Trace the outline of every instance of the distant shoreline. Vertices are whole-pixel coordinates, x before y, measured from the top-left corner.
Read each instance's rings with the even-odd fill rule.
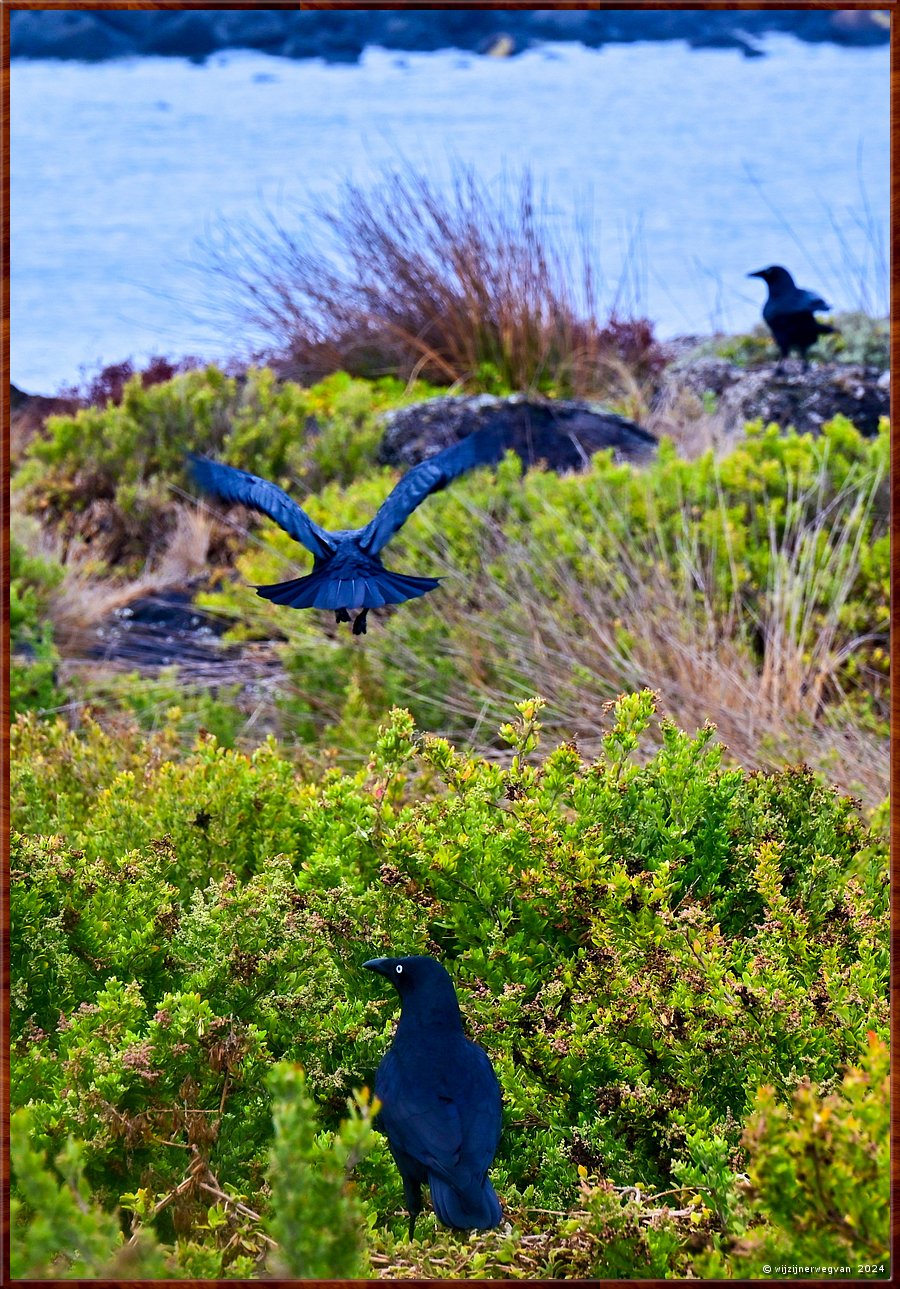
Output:
[[[451,49],[498,57],[513,56],[548,42],[578,42],[594,49],[609,44],[642,41],[686,40],[693,48],[736,49],[748,57],[765,56],[759,39],[773,33],[791,34],[804,41],[860,47],[886,44],[889,40],[889,17],[886,11],[737,10],[733,11],[547,10],[453,9],[285,11],[268,9],[159,11],[17,10],[10,14],[10,54],[12,59],[54,59],[98,62],[120,57],[149,56],[186,57],[199,62],[224,50],[247,49],[295,59],[321,58],[329,62],[356,62],[367,47],[376,46],[399,52],[421,52]]]

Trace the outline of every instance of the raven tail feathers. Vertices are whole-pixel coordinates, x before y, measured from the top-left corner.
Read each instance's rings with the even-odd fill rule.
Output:
[[[432,1203],[437,1217],[445,1225],[459,1229],[488,1229],[498,1226],[502,1219],[501,1205],[491,1182],[486,1176],[479,1193],[462,1195],[444,1180],[429,1172],[428,1181]]]
[[[366,570],[364,574],[353,577],[341,576],[325,567],[303,577],[279,583],[255,587],[258,595],[275,603],[295,608],[311,608],[335,610],[364,609],[399,603],[424,595],[439,586],[439,579],[410,576],[394,573],[382,568]]]

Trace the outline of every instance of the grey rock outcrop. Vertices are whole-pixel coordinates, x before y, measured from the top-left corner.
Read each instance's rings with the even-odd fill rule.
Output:
[[[860,364],[824,363],[805,367],[799,360],[744,369],[721,357],[700,357],[695,361],[673,366],[665,374],[661,400],[672,399],[685,390],[700,397],[710,393],[715,399],[715,409],[727,434],[740,430],[746,421],[760,419],[766,424],[776,423],[783,427],[793,426],[800,432],[818,432],[826,421],[839,414],[849,418],[863,435],[875,436],[880,418],[888,416],[890,409],[890,375],[878,367]]]
[[[591,47],[640,40],[685,40],[695,47],[733,48],[749,56],[759,56],[758,39],[770,32],[789,32],[807,41],[860,45],[887,43],[890,29],[884,12],[787,9],[716,11],[616,9],[511,11],[502,9],[420,9],[280,10],[260,8],[237,10],[68,10],[49,7],[41,10],[15,10],[10,13],[10,57],[75,59],[89,62],[130,55],[172,55],[201,60],[214,51],[232,48],[256,49],[291,58],[321,57],[329,61],[355,61],[368,45],[409,52],[453,48],[479,53],[518,53],[546,41],[576,41]]]
[[[543,399],[519,394],[503,398],[485,394],[465,397],[439,397],[386,414],[383,419],[385,430],[378,456],[381,463],[409,468],[477,430],[490,426],[500,429],[505,447],[518,453],[526,467],[542,464],[559,473],[586,469],[594,452],[611,447],[618,459],[636,462],[646,461],[656,452],[656,438],[634,422],[588,402]]]
[[[100,15],[84,10],[64,10],[58,11],[22,10],[10,14],[10,56],[15,57],[67,59],[89,62],[101,61],[133,54],[137,51],[135,43],[130,36],[99,20]]]

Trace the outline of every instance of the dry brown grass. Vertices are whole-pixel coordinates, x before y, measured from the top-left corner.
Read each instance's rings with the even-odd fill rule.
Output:
[[[395,372],[405,379],[421,376],[440,384],[494,385],[514,389],[551,389],[568,394],[604,393],[609,360],[624,362],[641,377],[659,368],[663,360],[647,322],[617,318],[615,291],[603,308],[590,228],[571,246],[555,233],[546,196],[538,195],[529,173],[491,189],[471,168],[457,168],[447,192],[413,171],[395,172],[370,192],[348,181],[334,204],[314,206],[296,233],[270,214],[266,223],[225,228],[205,252],[211,268],[227,282],[236,313],[269,336],[291,375],[310,381],[338,369],[369,376]]]
[[[641,425],[658,438],[670,437],[686,459],[693,460],[710,450],[719,452],[733,446],[735,436],[727,434],[724,418],[719,412],[706,410],[701,398],[691,390],[673,385],[647,410]]]
[[[713,600],[713,553],[702,553],[687,512],[679,536],[667,543],[658,524],[651,560],[626,539],[617,539],[602,514],[594,512],[591,526],[604,541],[583,537],[584,553],[600,569],[604,552],[615,549],[616,576],[583,581],[564,558],[537,563],[533,547],[506,545],[483,558],[502,558],[508,574],[505,584],[485,580],[476,611],[454,596],[447,596],[448,651],[457,662],[460,682],[447,704],[448,713],[471,727],[470,743],[494,755],[493,735],[515,700],[539,693],[548,701],[543,718],[548,738],[576,738],[586,755],[595,754],[607,729],[606,702],[620,692],[648,687],[659,693],[661,710],[689,730],[711,720],[734,760],[750,770],[803,761],[826,772],[832,782],[874,807],[887,795],[886,740],[859,724],[829,720],[831,706],[843,697],[838,676],[846,657],[872,637],[863,635],[848,639],[841,626],[842,613],[859,569],[861,517],[872,505],[880,481],[872,478],[805,519],[795,518],[778,541],[772,528],[772,572],[754,615],[736,598],[727,606]],[[438,676],[430,675],[429,662],[408,652],[416,696],[425,701]],[[840,506],[845,505],[838,539],[827,545],[819,540]],[[441,535],[432,529],[433,554],[439,559]],[[764,642],[761,661],[754,645],[754,634]],[[481,530],[491,532],[487,515]]]
[[[770,577],[761,624],[764,640],[764,660],[759,688],[764,702],[792,717],[807,715],[814,718],[821,710],[827,689],[840,689],[840,670],[848,657],[874,637],[868,632],[847,640],[841,628],[841,616],[859,572],[860,547],[866,528],[862,521],[873,505],[881,480],[878,476],[861,486],[851,484],[845,491],[827,501],[827,477],[824,469],[818,483],[817,505],[811,518],[800,518],[803,509],[789,493],[785,529],[779,537],[769,515]],[[834,513],[845,506],[839,525],[834,526]],[[818,607],[823,601],[829,605],[824,615]]]
[[[63,562],[65,577],[51,598],[50,613],[57,642],[63,653],[84,643],[84,636],[115,611],[144,596],[184,585],[207,571],[207,557],[211,532],[211,521],[202,511],[193,506],[177,504],[174,528],[159,561],[136,578],[116,581],[94,566],[89,556],[72,545],[69,559]],[[59,542],[43,529],[31,539],[30,552],[59,558]]]

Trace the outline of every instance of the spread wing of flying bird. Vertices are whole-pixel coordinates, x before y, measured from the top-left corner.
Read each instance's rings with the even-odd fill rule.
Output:
[[[503,455],[502,435],[486,427],[413,467],[399,481],[368,525],[360,529],[327,531],[314,522],[279,486],[252,474],[192,453],[188,454],[190,472],[198,485],[226,503],[238,503],[269,517],[314,555],[313,571],[304,577],[255,589],[261,597],[295,608],[313,607],[334,610],[338,622],[350,621],[350,609],[360,611],[353,623],[353,634],[365,634],[367,609],[402,602],[428,593],[440,584],[437,578],[408,576],[385,569],[378,554],[427,496],[446,487],[453,479],[478,465],[494,463]]]
[[[459,442],[414,466],[401,478],[368,525],[362,530],[360,541],[362,548],[372,554],[377,554],[403,525],[416,508],[431,494],[440,491],[459,475],[481,464],[492,464],[498,461],[503,451],[500,435],[488,428],[469,435]]]
[[[243,505],[272,519],[286,532],[319,559],[324,559],[334,553],[335,547],[330,535],[320,527],[278,486],[250,473],[193,453],[188,453],[191,474],[197,484],[223,501]]]

